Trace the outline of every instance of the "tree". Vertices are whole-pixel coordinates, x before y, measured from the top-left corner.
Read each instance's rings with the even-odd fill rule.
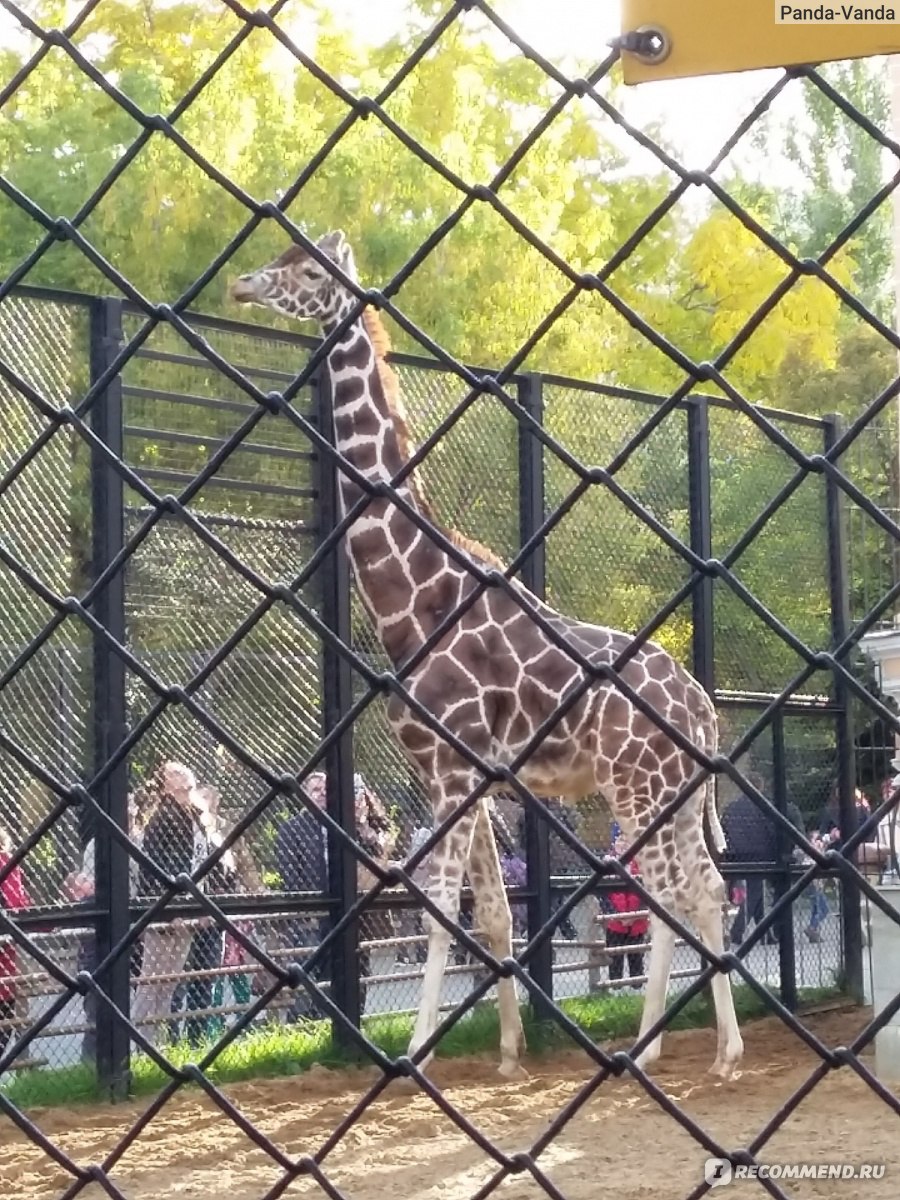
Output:
[[[756,131],[757,146],[797,167],[799,181],[795,187],[776,190],[756,185],[749,193],[771,229],[800,256],[818,256],[875,196],[887,178],[884,152],[878,140],[811,82],[803,82],[801,112],[787,125],[767,117]],[[774,406],[814,415],[840,414],[849,422],[857,419],[898,374],[897,353],[888,341],[847,307],[841,308],[836,329],[836,353],[817,362],[790,349],[780,371],[769,373],[761,383]],[[849,542],[851,609],[854,618],[861,618],[900,576],[897,543],[857,505],[844,498]],[[852,264],[852,291],[879,319],[892,326],[894,319],[892,216],[889,199],[870,214],[845,247]],[[872,419],[838,465],[882,509],[895,513],[900,507],[895,402]],[[875,58],[827,64],[818,73],[869,121],[882,130],[890,130],[890,100],[886,59]]]
[[[404,284],[397,302],[445,350],[465,361],[499,367],[511,357],[570,288],[572,282],[485,200],[477,200]],[[344,101],[257,28],[177,120],[177,129],[207,161],[258,200],[282,196],[349,113]],[[497,192],[504,205],[577,273],[597,271],[663,198],[671,184],[667,172],[637,173],[591,103],[574,101],[551,123]],[[697,216],[678,207],[655,226],[609,281],[624,302],[698,361],[721,351],[783,276],[784,265],[723,208]],[[555,86],[537,65],[520,56],[499,58],[486,36],[457,22],[385,102],[391,120],[468,185],[488,183],[557,95]],[[194,281],[249,218],[245,207],[156,131],[83,224],[84,235],[150,302],[170,302]],[[309,178],[288,212],[313,235],[341,224],[355,245],[361,274],[373,287],[385,284],[464,199],[454,185],[372,116],[355,121]],[[63,53],[53,53],[11,98],[0,126],[0,152],[8,178],[53,216],[73,217],[128,151],[140,127]],[[556,601],[579,615],[635,628],[660,605],[687,568],[599,484],[581,500],[550,543]],[[77,41],[82,52],[146,113],[170,111],[243,24],[228,9],[189,0],[174,4],[112,0],[94,10]],[[517,540],[515,420],[496,398],[482,397],[422,469],[439,516],[510,555]],[[667,393],[683,372],[599,295],[586,289],[534,347],[522,367]],[[758,393],[791,362],[810,373],[835,361],[839,305],[816,280],[797,283],[728,367],[730,377],[749,393]],[[418,42],[423,4],[409,27],[375,46],[361,45],[329,19],[326,6],[309,2],[304,44],[323,69],[357,95],[377,95]],[[640,409],[561,386],[548,395],[548,429],[586,466],[608,462],[643,419]],[[623,473],[623,480],[681,537],[688,536],[683,414],[673,415]],[[170,403],[146,394],[129,396],[129,422],[138,427],[179,429],[201,437],[194,449],[177,448],[180,469],[195,471],[240,419],[233,412]],[[126,369],[129,386],[236,401],[243,393],[212,368],[137,359]],[[445,374],[426,381],[407,372],[408,405],[416,437],[425,438],[464,394],[464,385]],[[33,270],[31,281],[96,291],[111,286],[75,247],[60,242]],[[196,300],[196,308],[225,311],[224,277],[271,258],[285,243],[284,233],[268,220]],[[42,233],[21,210],[7,200],[0,205],[0,271],[14,267]],[[273,495],[206,490],[197,504],[257,517],[284,516],[285,501]],[[208,334],[235,361],[298,370],[303,357],[271,342],[256,344]],[[246,481],[279,482],[297,466],[250,452],[228,463]],[[132,462],[157,468],[173,461],[173,444],[161,436],[130,442]],[[563,499],[575,477],[547,454],[551,495]],[[664,636],[683,657],[689,640],[686,615],[673,618]],[[184,353],[180,337],[163,328],[150,347]],[[52,24],[55,0],[42,0],[35,19]],[[603,572],[587,575],[580,564],[585,550]],[[855,265],[848,255],[833,268],[850,280]],[[395,329],[398,348],[415,349],[415,338]],[[5,51],[4,75],[18,68],[18,53]],[[267,422],[261,445],[277,435]]]
[[[793,187],[774,189],[758,185],[753,190],[767,208],[771,229],[802,257],[819,255],[878,192],[886,180],[884,153],[880,142],[815,84],[804,80],[800,112],[780,122],[769,114],[758,123],[753,134],[756,147],[771,160],[781,157],[798,168],[797,175],[802,182]],[[883,320],[891,323],[894,304],[890,278],[893,262],[890,201],[886,201],[869,216],[848,245],[855,264],[854,281],[856,294]],[[890,129],[890,104],[886,58],[874,58],[831,63],[820,66],[817,73],[866,119],[884,132]]]
[[[177,120],[177,129],[213,166],[259,200],[279,196],[290,185],[348,112],[344,102],[261,31],[255,29]],[[430,336],[463,360],[498,364],[510,357],[569,286],[569,281],[484,201],[479,201],[425,260],[401,291],[400,304]],[[457,22],[385,103],[387,112],[411,137],[470,185],[488,182],[555,97],[555,86],[538,66],[521,57],[500,58],[485,37]],[[635,175],[591,105],[570,103],[537,141],[499,191],[500,198],[533,233],[579,272],[598,269],[666,192],[667,174]],[[247,210],[159,133],[154,133],[83,226],[86,236],[151,301],[171,301],[205,268],[248,217]],[[386,282],[464,198],[455,186],[406,147],[376,118],[356,121],[306,183],[289,213],[312,232],[343,223],[357,247],[361,271],[375,285]],[[140,133],[138,125],[64,54],[48,56],[10,100],[0,135],[0,150],[10,180],[54,216],[73,217]],[[80,50],[144,112],[169,112],[243,24],[227,9],[188,0],[173,5],[112,0],[93,12],[78,40]],[[732,231],[723,213],[697,227],[681,212],[664,220],[613,278],[621,293],[661,329],[705,345],[711,304],[736,323],[752,309],[715,274]],[[606,303],[586,294],[539,342],[528,366],[590,378],[621,376],[624,351],[645,385],[655,386],[652,357]],[[306,5],[318,31],[312,53],[324,69],[359,95],[376,94],[410,54],[420,34],[403,32],[374,47],[357,45],[348,30],[335,29],[321,6]],[[33,281],[95,290],[110,287],[75,248],[65,244],[35,267]],[[14,265],[41,233],[30,219],[8,201],[0,212],[4,270]],[[269,222],[228,268],[256,264],[284,243],[284,234]],[[796,313],[786,313],[786,326],[759,333],[775,362],[786,332],[799,331]],[[227,303],[219,279],[202,295],[202,307],[216,312]],[[710,301],[699,306],[688,285],[700,267]],[[14,52],[6,51],[5,75],[19,64]],[[35,19],[50,19],[53,6],[46,2]]]

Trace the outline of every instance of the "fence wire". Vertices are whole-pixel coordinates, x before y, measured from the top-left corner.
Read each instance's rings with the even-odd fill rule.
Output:
[[[265,1200],[306,1176],[335,1198],[347,1194],[329,1177],[328,1155],[394,1079],[407,1076],[484,1154],[491,1171],[477,1195],[488,1196],[510,1175],[526,1173],[547,1196],[561,1196],[540,1157],[604,1081],[627,1074],[709,1154],[751,1164],[809,1091],[833,1069],[856,1073],[896,1113],[900,1105],[861,1055],[900,1007],[894,996],[846,1047],[830,1047],[806,1026],[757,960],[778,921],[793,927],[813,891],[841,903],[866,904],[895,918],[857,854],[897,803],[892,791],[876,797],[857,827],[827,849],[789,818],[776,779],[805,779],[837,758],[851,701],[898,731],[897,715],[852,670],[854,647],[900,597],[897,579],[858,607],[852,628],[834,607],[841,585],[827,541],[841,504],[852,504],[892,546],[900,526],[844,465],[867,429],[900,393],[899,377],[848,428],[802,429],[752,404],[726,375],[730,363],[797,281],[813,278],[896,349],[900,340],[830,269],[835,256],[897,185],[898,173],[815,258],[799,259],[716,181],[715,170],[781,90],[777,82],[704,171],[688,171],[643,133],[629,127],[602,89],[619,57],[615,48],[584,79],[570,79],[480,0],[452,3],[377,96],[361,96],[310,58],[278,24],[284,0],[263,11],[225,0],[239,30],[168,113],[147,112],[93,64],[78,40],[94,2],[62,28],[43,28],[11,0],[1,2],[39,48],[0,90],[5,105],[51,53],[66,55],[140,130],[77,213],[59,218],[1,174],[0,189],[42,235],[0,285],[0,397],[11,418],[0,464],[0,500],[17,533],[0,544],[13,624],[3,630],[0,724],[4,791],[40,787],[41,798],[15,804],[14,844],[0,866],[0,886],[55,846],[57,883],[76,866],[76,828],[104,847],[106,890],[83,909],[100,931],[91,957],[73,963],[70,941],[37,928],[47,915],[0,911],[14,970],[54,985],[43,1009],[0,1021],[0,1074],[30,1054],[55,1019],[93,1011],[101,1061],[113,1071],[121,1035],[167,1079],[157,1098],[102,1160],[86,1166],[1,1089],[0,1110],[68,1175],[67,1199],[94,1185],[122,1200],[116,1164],[179,1088],[195,1083],[280,1171]],[[728,644],[720,687],[755,696],[721,706],[722,752],[691,746],[658,712],[651,718],[697,762],[696,778],[653,822],[659,828],[711,774],[751,799],[782,840],[765,917],[717,959],[688,926],[662,911],[628,867],[654,829],[610,856],[610,812],[596,799],[572,815],[529,794],[516,771],[547,730],[507,767],[483,762],[412,697],[407,677],[488,588],[522,599],[509,581],[546,545],[548,596],[562,607],[590,602],[571,563],[590,529],[612,582],[599,608],[616,613],[616,588],[641,589],[641,631],[618,662],[600,667],[567,645],[585,683],[608,682],[635,702],[621,669],[649,637],[667,637],[687,657],[692,597],[712,583],[719,640]],[[389,486],[372,486],[341,458],[307,399],[340,328],[312,348],[299,374],[292,356],[189,315],[190,306],[263,221],[308,249],[311,242],[285,214],[320,165],[361,121],[374,122],[455,192],[458,203],[396,274],[363,292],[345,326],[369,303],[383,310],[443,368],[440,377],[400,365],[408,406],[423,424],[419,448]],[[641,975],[607,936],[601,960],[588,927],[610,925],[598,897],[625,887],[676,930],[684,974],[658,1027],[665,1028],[720,971],[749,988],[818,1056],[819,1065],[746,1148],[721,1145],[637,1063],[657,1027],[620,1052],[597,1046],[530,970],[559,926],[566,948],[556,966],[619,991]],[[348,957],[364,945],[363,981],[391,973],[382,954],[394,906],[409,960],[420,942],[420,913],[447,921],[425,890],[421,869],[434,845],[488,789],[503,786],[494,829],[505,855],[519,932],[514,957],[499,962],[464,916],[453,928],[461,971],[435,1035],[413,1056],[385,1051],[353,1009]],[[391,671],[357,604],[336,615],[317,585],[348,527],[372,498],[386,495],[450,555],[455,549],[396,489],[418,464],[447,524],[464,523],[508,561],[504,572],[464,563],[478,584],[401,670]],[[505,199],[506,185],[552,121],[575,99],[603,113],[673,175],[673,188],[603,264],[579,273]],[[532,1143],[511,1154],[486,1135],[419,1065],[432,1046],[462,1020],[503,976],[590,1056],[596,1072]],[[784,279],[711,358],[696,362],[624,299],[615,276],[680,198],[695,186],[706,191],[784,266]],[[555,82],[559,94],[488,182],[469,183],[397,122],[389,102],[441,38],[471,10]],[[468,367],[404,313],[402,286],[471,210],[482,206],[567,280],[567,290],[508,361],[487,371]],[[344,116],[277,202],[259,202],[193,146],[178,122],[247,37],[267,33],[329,92]],[[148,144],[163,141],[247,211],[246,223],[180,295],[154,304],[98,249],[87,232],[91,213]],[[323,1147],[288,1155],[213,1080],[215,1064],[257,1020],[280,1007],[329,1019],[338,1039],[379,1070]],[[515,388],[531,347],[587,293],[600,297],[684,377],[671,393],[642,412],[607,395],[575,412],[565,383],[547,383],[542,422],[521,404]],[[127,309],[120,339],[92,377],[70,378],[73,349],[30,361],[17,287],[60,241],[85,256]],[[398,697],[480,774],[480,785],[442,826],[436,826],[386,731],[385,702]],[[713,473],[710,547],[698,551],[691,525],[685,400],[711,385],[728,400],[710,416],[712,462],[760,473],[758,512],[729,512],[726,476]],[[152,791],[161,758],[186,759],[217,786],[223,831],[197,846],[189,871],[174,860]],[[58,504],[88,460],[124,488],[122,552],[82,573],[69,561],[73,515]],[[520,914],[536,882],[514,876],[519,814],[545,829],[555,909],[539,928]],[[184,1023],[226,1016],[178,1059],[159,1035],[159,999],[171,997],[189,951],[205,986],[185,1002]],[[278,875],[278,839],[290,829],[295,861],[328,862],[341,896],[285,879],[254,907],[264,882],[239,869],[240,849]],[[123,675],[129,711],[88,750],[89,650]],[[521,547],[514,440],[525,430],[546,458],[547,506]],[[808,566],[813,592],[804,628],[786,626],[778,588],[765,592],[754,566],[786,554],[785,588]],[[191,435],[183,400],[148,419],[148,406],[185,393],[221,404],[222,421],[209,445],[147,436],[160,427]],[[329,777],[322,808],[314,773],[337,762],[351,727],[364,780],[341,797]],[[349,473],[365,495],[346,517],[325,519],[321,483],[328,471]],[[14,719],[20,710],[71,714],[67,754],[48,758],[48,732]],[[233,975],[247,977],[232,1009],[216,995],[209,941],[231,946]],[[896,158],[900,150],[812,68],[799,73]],[[330,671],[352,676],[346,711],[324,711],[317,682]],[[489,487],[474,473],[466,451],[482,436],[502,449]],[[124,443],[116,447],[98,415],[116,391],[124,408]],[[752,872],[740,862],[730,870],[733,921],[749,902]],[[104,622],[115,587],[125,588],[127,625],[114,629]],[[127,766],[137,787],[132,818],[114,806]],[[131,905],[110,890],[116,862],[132,872]],[[139,972],[129,1015],[115,1002],[116,984]],[[615,432],[598,466],[595,423]],[[547,640],[561,641],[547,617],[528,610]],[[662,458],[678,484],[673,490],[656,469]],[[838,819],[853,801],[842,779]],[[56,699],[45,692],[51,669],[59,681]],[[614,548],[639,542],[626,564]]]

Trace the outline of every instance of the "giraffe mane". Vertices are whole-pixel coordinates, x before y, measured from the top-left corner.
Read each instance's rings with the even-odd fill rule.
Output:
[[[367,306],[362,313],[363,323],[375,353],[377,370],[396,434],[402,459],[407,462],[413,453],[413,444],[397,376],[386,360],[391,348],[389,335],[377,311]],[[495,553],[483,544],[452,528],[443,526],[438,520],[430,503],[422,490],[417,471],[413,470],[406,478],[406,482],[422,515],[445,533],[453,544],[476,559],[501,570],[505,569],[505,565]]]

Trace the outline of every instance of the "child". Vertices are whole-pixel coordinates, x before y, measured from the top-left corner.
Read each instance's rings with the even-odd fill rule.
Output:
[[[639,977],[644,975],[644,957],[643,952],[632,949],[645,941],[649,927],[649,919],[645,916],[628,916],[645,908],[645,902],[637,892],[627,888],[609,894],[608,901],[617,915],[608,921],[606,941],[608,952],[621,948],[622,953],[610,953],[609,977],[612,982],[623,978],[626,956],[628,961],[629,977]],[[618,858],[627,848],[627,842],[620,838],[614,843],[613,852]],[[630,863],[630,873],[635,876],[640,875],[637,859],[633,858]]]
[[[4,1052],[13,1035],[12,1027],[6,1024],[16,1017],[16,986],[14,980],[18,972],[18,958],[15,943],[0,933],[0,1056]],[[25,887],[21,868],[17,865],[5,876],[0,884],[0,909],[14,910],[29,907],[30,900]],[[6,831],[0,826],[0,871],[7,866],[12,853],[12,841]]]

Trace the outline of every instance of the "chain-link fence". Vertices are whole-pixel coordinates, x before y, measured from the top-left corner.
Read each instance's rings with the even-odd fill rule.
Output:
[[[35,80],[46,59],[101,97],[111,144],[86,156],[80,201],[66,216],[29,191],[27,171],[0,176],[3,201],[40,241],[9,265],[0,289],[0,829],[0,1107],[24,1153],[53,1160],[57,1195],[174,1196],[169,1180],[122,1171],[122,1155],[160,1124],[173,1095],[195,1083],[267,1161],[246,1187],[273,1200],[310,1177],[331,1196],[353,1195],[327,1157],[347,1150],[392,1081],[406,1076],[484,1159],[459,1187],[481,1197],[516,1172],[558,1198],[543,1152],[563,1146],[587,1100],[625,1077],[691,1140],[688,1193],[701,1194],[704,1155],[748,1165],[832,1069],[851,1068],[868,1101],[900,1106],[865,1054],[900,1006],[879,974],[894,848],[889,744],[899,725],[853,657],[858,639],[893,613],[897,598],[895,495],[895,440],[881,432],[899,381],[843,421],[767,408],[729,378],[729,364],[797,282],[813,281],[895,348],[900,339],[856,297],[832,261],[889,193],[887,184],[814,258],[801,259],[715,180],[715,169],[785,85],[776,83],[706,172],[689,172],[621,117],[612,80],[619,49],[577,81],[540,56],[483,3],[449,4],[405,53],[393,45],[378,83],[319,65],[271,11],[222,5],[233,28],[210,35],[202,73],[134,74],[131,52],[106,71],[90,4],[56,31],[2,0],[34,50],[4,57],[0,96],[37,129]],[[673,207],[691,186],[708,189],[742,247],[762,246],[785,270],[740,322],[708,330],[711,349],[680,350],[644,274]],[[321,89],[322,143],[286,157],[276,203],[262,203],[208,150],[194,104],[228,110],[232,55],[257,53],[267,37]],[[711,1132],[685,1090],[660,1086],[645,1058],[662,1029],[719,1027],[717,1069],[727,1077],[738,1067],[730,1003],[755,1054],[753,1018],[798,1034],[816,1064],[790,1063],[789,1090],[746,1101],[759,1125],[736,1135]],[[450,60],[445,84],[416,75],[474,13],[512,50],[517,122],[488,130],[476,185],[459,165],[465,135],[415,136],[418,106],[472,75]],[[164,175],[171,154],[203,177],[205,265],[157,300],[127,277],[140,266],[95,212],[128,172],[150,172],[158,246],[191,215]],[[425,1071],[429,1054],[482,1051],[500,1038],[507,1075],[519,1056],[515,1013],[523,1013],[539,1076],[578,1048],[578,1085],[548,1103],[534,1136],[468,1116],[467,1097]],[[313,241],[286,214],[334,153],[395,185],[394,146],[443,191],[369,198],[405,234],[374,241],[361,285],[341,239]],[[322,339],[193,311],[201,292],[265,221],[301,247],[262,278],[281,316],[320,286],[304,313],[325,315]],[[324,1139],[285,1139],[257,1094],[242,1109],[227,1086],[237,1079],[361,1061],[371,1067],[349,1105],[326,1106]],[[566,112],[576,103],[636,142],[664,173],[622,226],[611,218],[586,252],[577,227],[598,198],[579,191],[616,146]],[[46,1132],[34,1106],[132,1093],[156,1093],[102,1148]],[[448,278],[492,330],[490,367],[466,365],[471,326],[438,325],[435,292]],[[28,285],[57,243],[103,278],[88,296]],[[530,354],[548,332],[557,351],[572,337],[594,342],[599,358],[584,378],[535,369]],[[489,213],[492,267],[479,292],[455,271],[479,210]],[[895,156],[896,146],[812,69],[795,73]],[[662,363],[651,391],[612,366],[644,340]],[[384,353],[375,308],[427,355]],[[530,196],[565,180],[572,200],[538,221]],[[857,1005],[849,1036],[816,1023],[827,1003]],[[421,301],[440,338],[404,310],[404,285],[428,277]],[[723,824],[722,895],[699,847]],[[547,311],[520,321],[514,288],[543,294]],[[547,169],[545,130],[567,120],[562,157]],[[274,132],[257,109],[253,129],[233,115],[235,144]],[[706,689],[718,713],[719,747],[701,731]],[[217,191],[242,214],[240,228],[216,221]],[[607,307],[626,331],[618,335],[581,301]],[[416,634],[398,652],[392,629],[406,621]],[[443,1172],[417,1142],[419,1172]],[[696,795],[708,779],[715,807],[704,814]],[[647,660],[666,664],[657,680],[635,672]],[[370,582],[388,564],[388,596]],[[456,531],[484,545],[460,551]],[[459,589],[426,601],[449,578]]]

